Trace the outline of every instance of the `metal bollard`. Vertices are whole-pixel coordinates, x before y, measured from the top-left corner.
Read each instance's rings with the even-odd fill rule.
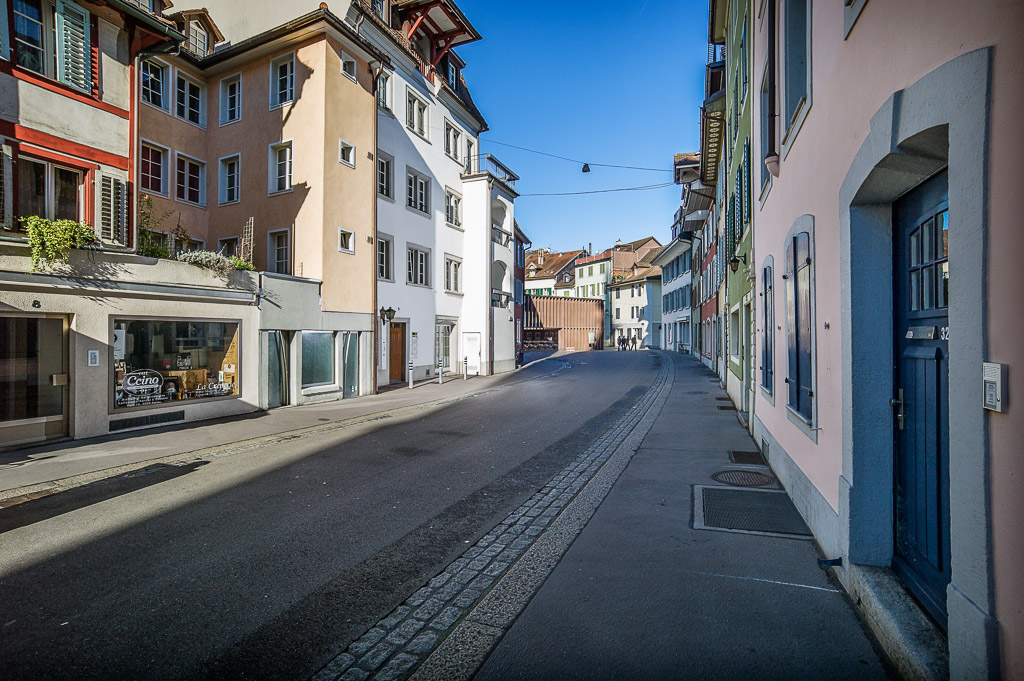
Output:
[[[443,361],[439,359],[437,363],[438,377],[438,384],[443,386]]]
[[[463,371],[464,381],[469,379],[468,378],[468,356],[464,357],[463,367]]]
[[[414,366],[411,360],[408,364],[409,388],[413,390],[414,384],[413,374]]]

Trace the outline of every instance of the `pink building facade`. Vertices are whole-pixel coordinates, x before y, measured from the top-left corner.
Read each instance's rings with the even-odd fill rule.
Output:
[[[837,572],[901,671],[919,678],[959,678],[1024,678],[1024,586],[1018,574],[1024,559],[1024,504],[1018,485],[1024,474],[1024,417],[1009,396],[1024,390],[1024,372],[1018,364],[1024,320],[1016,299],[1024,285],[1018,222],[1024,206],[1019,167],[1024,141],[1020,112],[1024,106],[1024,4],[880,0],[828,3],[805,0],[768,0],[750,4],[755,31],[750,67],[753,104],[755,235],[752,269],[761,306],[756,315],[756,397],[753,433],[829,558],[843,558]],[[982,382],[985,368],[1003,376],[1002,386]]]

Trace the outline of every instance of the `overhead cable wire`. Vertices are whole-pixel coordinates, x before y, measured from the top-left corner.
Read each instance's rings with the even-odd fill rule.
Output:
[[[570,158],[546,152],[506,143],[500,142],[490,139],[481,139],[482,144],[494,144],[554,158],[574,163],[581,164],[587,163],[590,166],[658,172],[673,172],[671,169],[642,167],[634,166],[588,162]]]
[[[673,182],[664,183],[644,186],[583,191],[571,192],[545,193],[526,193],[517,195],[521,198],[531,196],[563,196],[593,194],[604,193],[632,191],[644,191],[664,188],[673,186]]]

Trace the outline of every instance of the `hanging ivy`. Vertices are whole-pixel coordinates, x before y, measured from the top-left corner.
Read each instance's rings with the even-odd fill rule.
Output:
[[[92,227],[86,223],[69,220],[50,220],[37,216],[19,217],[20,223],[26,231],[31,249],[31,270],[34,272],[51,267],[55,263],[62,263],[68,260],[70,248],[86,248],[98,241]]]

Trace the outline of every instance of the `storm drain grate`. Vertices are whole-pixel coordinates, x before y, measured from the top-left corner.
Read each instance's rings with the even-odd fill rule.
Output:
[[[773,477],[760,472],[743,470],[727,470],[714,473],[711,477],[718,482],[739,487],[761,487],[771,485],[776,481]]]
[[[687,391],[682,394],[689,395],[703,395],[708,393],[705,391],[695,390],[693,391]]]
[[[731,398],[727,396],[717,396],[715,399],[719,401],[731,401]]]
[[[730,458],[734,463],[748,465],[767,465],[765,459],[759,451],[742,451],[732,450],[730,453]]]
[[[735,411],[736,409],[735,405],[718,405],[717,409],[722,410],[730,410]]]
[[[713,529],[798,538],[811,538],[812,534],[785,491],[748,489],[696,485],[694,489],[694,528],[699,529]]]

